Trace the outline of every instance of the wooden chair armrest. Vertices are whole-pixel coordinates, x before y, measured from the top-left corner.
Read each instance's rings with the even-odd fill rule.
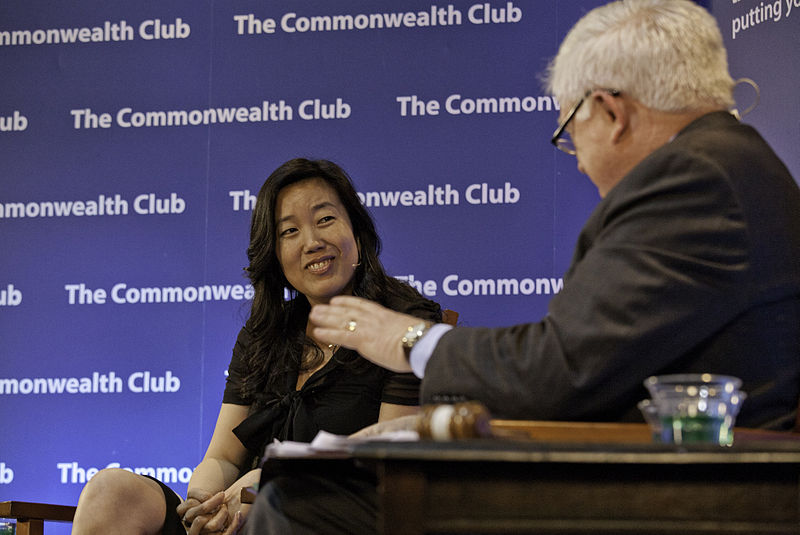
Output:
[[[76,507],[32,502],[14,501],[0,502],[0,518],[8,518],[17,520],[16,535],[44,535],[44,521],[71,522],[74,517]]]
[[[51,521],[71,522],[73,520],[76,508],[75,506],[58,505],[32,502],[16,501],[4,501],[0,503],[0,518],[23,519],[37,519]]]
[[[258,493],[257,489],[253,487],[242,487],[240,491],[240,502],[243,504],[253,504]]]

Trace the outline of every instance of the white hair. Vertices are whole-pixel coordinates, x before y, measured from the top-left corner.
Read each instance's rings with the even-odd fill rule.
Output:
[[[546,81],[549,90],[561,103],[576,102],[588,91],[595,89],[614,89],[630,95],[649,108],[670,112],[683,112],[709,108],[728,109],[734,106],[732,92],[734,83],[728,71],[727,55],[716,20],[703,8],[688,0],[621,0],[593,9],[578,21],[567,35],[549,68]]]

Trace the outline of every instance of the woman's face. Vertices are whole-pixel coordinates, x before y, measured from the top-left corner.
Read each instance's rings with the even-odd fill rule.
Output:
[[[359,255],[358,248],[349,217],[335,190],[321,179],[311,178],[285,187],[278,194],[276,205],[277,245],[277,256],[286,279],[297,291],[305,295],[311,305],[327,302],[336,295],[352,293],[352,280]]]

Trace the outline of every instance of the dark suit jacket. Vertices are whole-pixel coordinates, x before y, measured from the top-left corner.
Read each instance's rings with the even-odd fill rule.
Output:
[[[792,424],[800,390],[800,191],[786,168],[757,132],[725,112],[715,112],[695,120],[671,142],[652,153],[619,182],[597,206],[581,232],[563,290],[552,299],[546,317],[540,322],[504,328],[455,328],[442,337],[428,363],[422,389],[423,402],[462,398],[483,400],[495,416],[532,419],[590,420],[640,420],[635,404],[648,395],[641,383],[648,375],[687,372],[707,372],[739,376],[748,395],[736,425],[784,428]]]

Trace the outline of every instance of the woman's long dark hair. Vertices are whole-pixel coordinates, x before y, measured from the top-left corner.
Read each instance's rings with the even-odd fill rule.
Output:
[[[243,381],[242,397],[254,399],[254,409],[269,398],[268,392],[282,392],[286,387],[286,374],[303,369],[312,369],[322,362],[323,354],[305,332],[310,305],[305,297],[291,287],[283,272],[276,253],[278,232],[275,219],[277,196],[283,188],[307,179],[321,179],[335,190],[349,217],[359,249],[359,262],[354,273],[352,294],[384,303],[390,296],[401,296],[410,299],[421,298],[411,287],[387,276],[378,258],[381,246],[372,218],[360,201],[348,175],[338,165],[326,160],[310,160],[298,158],[284,163],[269,176],[260,190],[252,216],[248,253],[249,265],[246,269],[254,290],[254,296],[247,326],[252,338],[246,358],[248,372]],[[310,362],[302,362],[305,348],[314,356]],[[355,366],[367,362],[351,352]],[[293,295],[287,302],[284,291],[287,287]]]

